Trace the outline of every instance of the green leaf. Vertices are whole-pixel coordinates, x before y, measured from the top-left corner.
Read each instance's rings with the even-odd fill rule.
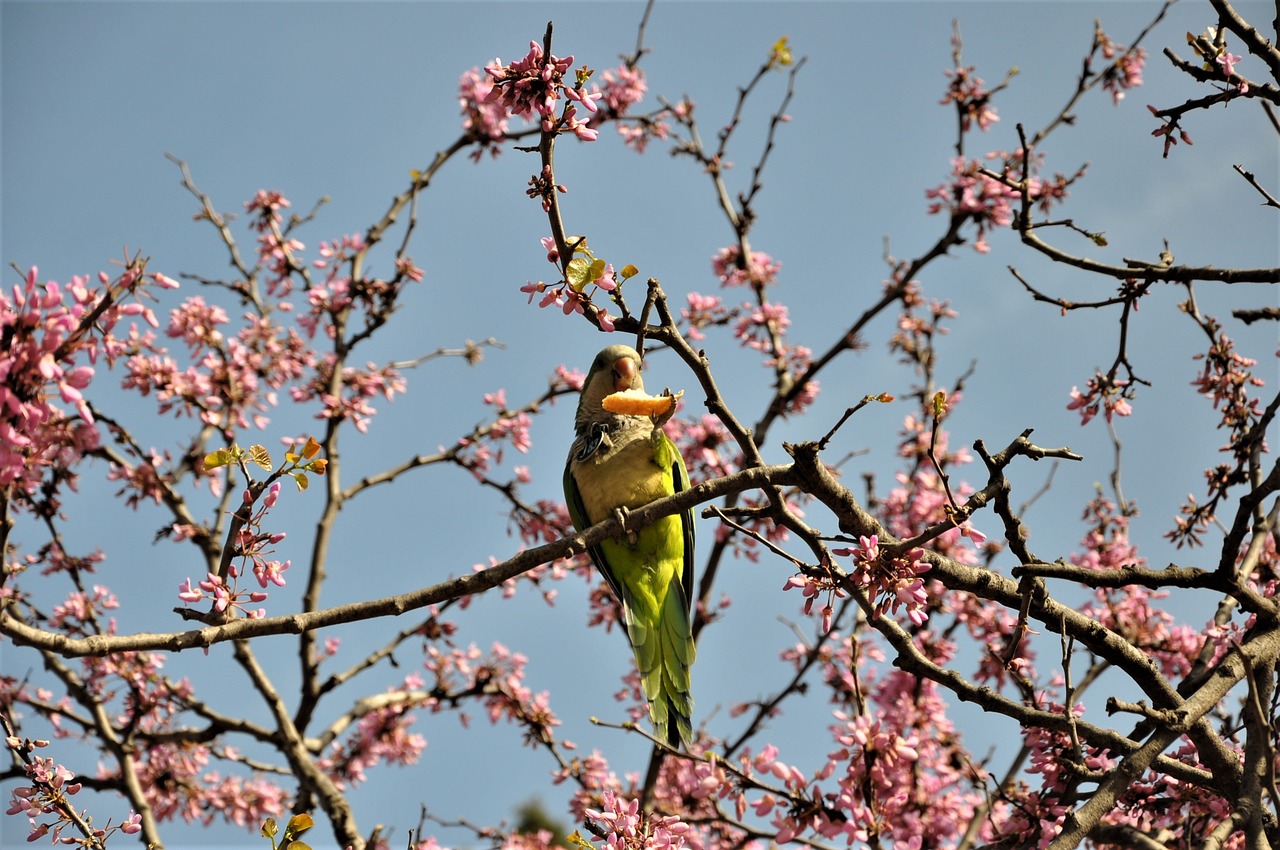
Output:
[[[566,280],[576,292],[581,293],[590,280],[589,276],[591,264],[588,260],[582,257],[574,257],[568,264],[566,268]]]
[[[258,443],[249,447],[248,452],[248,458],[261,468],[268,472],[272,471],[272,462],[269,451],[263,446]]]
[[[639,274],[638,268],[632,264],[628,263],[622,267],[620,274],[623,279],[627,279],[635,276]]]
[[[300,471],[296,471],[292,473],[299,491],[307,491],[309,484],[309,480],[306,474]]]

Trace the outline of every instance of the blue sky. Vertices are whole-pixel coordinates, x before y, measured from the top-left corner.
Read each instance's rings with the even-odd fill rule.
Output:
[[[332,199],[301,235],[311,257],[320,241],[364,230],[459,128],[456,81],[470,67],[516,58],[555,21],[555,52],[604,70],[633,48],[643,3],[1,3],[0,252],[8,286],[18,279],[10,263],[58,281],[108,268],[128,248],[151,256],[151,270],[216,277],[226,269],[224,251],[163,154],[181,157],[220,210],[235,211],[260,188],[279,189],[304,213],[321,195]],[[1015,65],[1020,72],[996,102],[1002,119],[969,153],[1016,147],[1015,123],[1037,128],[1066,99],[1096,20],[1126,45],[1156,10],[1155,2],[658,3],[646,34],[649,95],[694,99],[706,138],[728,118],[734,97],[782,34],[807,61],[766,174],[752,244],[784,263],[777,298],[791,307],[791,338],[821,351],[880,290],[884,251],[911,257],[935,241],[945,222],[926,215],[925,191],[948,176],[955,116],[941,105],[954,18],[963,30],[966,62],[992,85]],[[347,440],[343,464],[348,479],[453,440],[486,415],[480,395],[504,386],[513,404],[537,395],[558,363],[585,368],[605,340],[585,324],[527,306],[517,287],[550,273],[537,240],[547,229],[539,208],[522,197],[534,161],[510,149],[495,161],[454,160],[424,197],[411,253],[428,272],[369,359],[406,360],[435,348],[494,336],[507,345],[471,370],[452,360],[415,369],[407,396],[381,407],[369,440]],[[1266,185],[1277,186],[1276,140],[1260,111],[1236,105],[1188,119],[1195,143],[1162,160],[1145,103],[1168,105],[1196,93],[1158,54],[1211,23],[1206,6],[1182,2],[1148,41],[1147,84],[1118,106],[1096,91],[1047,147],[1050,172],[1092,164],[1061,214],[1111,239],[1096,258],[1155,257],[1166,237],[1180,262],[1271,267],[1278,261],[1275,217],[1229,166],[1242,162]],[[1079,509],[1110,472],[1111,446],[1102,428],[1081,429],[1066,394],[1115,356],[1115,314],[1058,314],[1031,301],[1005,268],[1012,263],[1041,289],[1076,301],[1105,296],[1109,284],[1037,260],[1006,233],[993,236],[990,256],[962,248],[922,276],[927,294],[951,300],[961,316],[942,345],[944,384],[977,363],[951,427],[953,443],[1002,446],[1028,426],[1041,445],[1071,445],[1088,462],[1057,469],[1054,490],[1029,513],[1033,550],[1048,560],[1071,552],[1082,533]],[[637,158],[608,129],[597,143],[558,146],[567,225],[610,258],[659,278],[672,298],[716,289],[709,258],[732,239],[704,176],[658,147]],[[326,604],[412,589],[512,552],[500,503],[448,469],[403,479],[345,514]],[[1142,507],[1134,531],[1151,563],[1190,562],[1159,539],[1219,446],[1211,409],[1187,390],[1200,333],[1175,310],[1182,291],[1170,288],[1146,298],[1132,330],[1137,371],[1154,382],[1118,429],[1125,445],[1126,494]],[[583,589],[567,582],[554,609],[532,599],[484,599],[462,621],[461,643],[502,641],[529,654],[529,685],[553,690],[565,737],[608,752],[617,771],[643,769],[642,747],[585,721],[619,714],[610,697],[629,661],[623,639],[583,630]],[[435,814],[493,823],[531,795],[558,801],[547,758],[521,748],[512,728],[459,733],[451,716],[421,722],[430,744],[418,767],[378,774],[355,797],[364,827],[394,823],[398,842],[425,798]],[[796,600],[778,595],[789,568],[767,561],[736,565],[723,579],[736,604],[702,643],[694,688],[699,711],[727,735],[726,705],[772,690],[787,673],[775,655],[793,636],[777,617],[797,618]],[[160,513],[116,511],[100,467],[87,471],[72,533],[85,548],[112,542],[103,581],[123,596],[141,581],[160,593],[125,599],[125,628],[169,630],[177,584],[195,568],[183,549],[149,545]],[[903,394],[912,379],[883,348],[893,327],[881,320],[867,335],[868,349],[829,372],[811,417],[776,429],[764,455],[781,462],[780,441],[821,435],[849,404],[870,392]],[[832,456],[865,449],[847,473],[873,472],[888,487],[901,406],[866,410],[841,432]],[[765,396],[757,355],[715,335],[706,344],[731,406],[747,421],[759,416]],[[530,497],[557,497],[572,405],[561,404],[539,419],[527,463],[534,476]],[[731,188],[745,181],[785,82],[776,75],[751,104],[732,153]],[[814,704],[778,724],[778,741],[809,769],[824,756],[826,707]],[[149,402],[119,395],[106,404],[157,446],[176,444],[172,421],[155,419]],[[1202,311],[1276,304],[1270,287],[1201,288]],[[172,846],[256,844],[259,839],[222,829],[169,832]],[[1274,372],[1275,328],[1232,329],[1242,348]],[[226,685],[218,654],[171,659],[210,688]],[[304,542],[315,505],[291,494],[277,516]],[[1048,468],[1024,464],[1012,471],[1016,503],[1040,488]],[[373,623],[337,631],[352,654],[393,624]],[[654,358],[652,384],[691,387],[672,358]],[[261,440],[271,446],[304,424],[283,415]],[[4,645],[5,670],[39,662]],[[0,844],[15,844],[25,831],[1,822]],[[958,708],[976,742],[991,734]],[[1188,605],[1187,620],[1200,626],[1210,612]],[[247,251],[253,242],[242,221],[234,230]],[[1263,19],[1264,4],[1241,4],[1245,13]]]

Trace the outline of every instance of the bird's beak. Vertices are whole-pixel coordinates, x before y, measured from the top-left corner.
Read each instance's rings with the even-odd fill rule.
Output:
[[[614,379],[614,388],[616,392],[632,389],[637,379],[637,369],[635,361],[628,357],[618,358],[613,365],[612,372]]]

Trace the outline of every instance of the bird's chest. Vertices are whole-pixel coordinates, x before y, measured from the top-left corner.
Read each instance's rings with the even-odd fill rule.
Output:
[[[574,473],[577,485],[590,522],[594,524],[608,517],[618,508],[636,509],[673,492],[668,475],[654,463],[653,447],[648,439],[638,439],[621,446],[615,446],[597,452],[576,467]]]

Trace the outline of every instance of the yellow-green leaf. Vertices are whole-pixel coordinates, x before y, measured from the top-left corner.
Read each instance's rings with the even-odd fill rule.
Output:
[[[591,265],[589,261],[582,257],[574,257],[568,264],[566,268],[566,280],[575,291],[581,293],[590,280],[589,276]]]
[[[232,453],[226,448],[222,448],[206,455],[203,462],[205,471],[212,470],[226,465],[232,461]]]
[[[589,282],[597,282],[604,274],[607,264],[603,259],[596,259],[591,264],[589,271]]]
[[[941,418],[945,410],[947,398],[945,391],[939,390],[933,397],[934,417]]]
[[[793,63],[793,59],[789,44],[789,37],[784,35],[776,42],[772,45],[769,63],[770,67],[789,66]]]
[[[291,817],[286,830],[286,838],[299,835],[311,828],[314,824],[314,818],[308,813],[304,812],[296,814]]]
[[[261,836],[271,839],[277,834],[277,824],[274,818],[268,817],[263,823],[261,830]]]
[[[309,845],[300,841],[291,841],[286,844],[282,844],[281,850],[311,850]]]
[[[292,473],[299,491],[307,491],[309,484],[309,480],[306,474],[300,471],[296,471]]]
[[[269,451],[263,446],[258,443],[249,447],[248,452],[248,456],[250,460],[261,468],[268,472],[272,471],[272,462]]]
[[[632,264],[628,263],[622,267],[620,274],[623,279],[627,279],[635,276],[639,274],[638,268]]]

